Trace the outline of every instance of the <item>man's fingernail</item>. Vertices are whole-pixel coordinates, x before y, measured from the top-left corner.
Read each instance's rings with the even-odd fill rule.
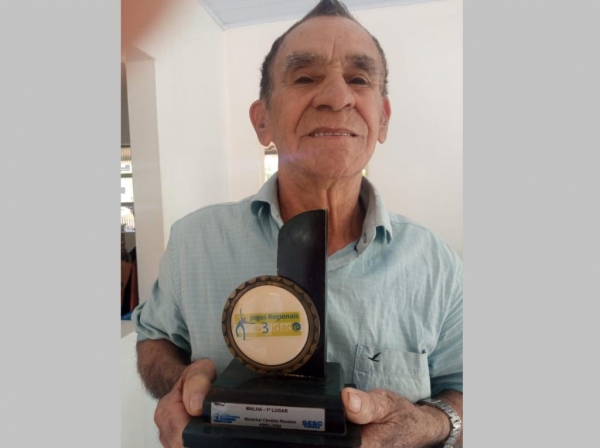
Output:
[[[349,393],[349,398],[348,402],[349,410],[354,413],[356,413],[360,412],[361,408],[361,399],[359,395],[354,393]]]
[[[196,413],[200,412],[201,411],[204,397],[201,395],[193,395],[190,400],[190,411]]]

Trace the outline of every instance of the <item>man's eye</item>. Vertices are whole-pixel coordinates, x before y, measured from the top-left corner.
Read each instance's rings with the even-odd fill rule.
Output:
[[[352,84],[361,85],[368,85],[368,81],[365,79],[361,77],[355,77],[350,80],[351,85]]]
[[[313,82],[313,79],[305,76],[296,79],[295,83],[300,84],[308,84]]]

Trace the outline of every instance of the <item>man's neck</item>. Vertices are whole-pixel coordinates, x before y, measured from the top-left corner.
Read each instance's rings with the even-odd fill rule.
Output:
[[[350,178],[332,180],[299,178],[279,174],[278,182],[278,197],[281,216],[284,222],[303,212],[318,209],[328,209],[328,256],[339,250],[361,237],[362,229],[365,213],[359,199],[362,176],[360,175]]]

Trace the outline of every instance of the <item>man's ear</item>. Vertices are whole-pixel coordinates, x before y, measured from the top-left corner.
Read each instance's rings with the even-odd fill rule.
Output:
[[[262,100],[255,100],[250,107],[249,113],[251,121],[260,142],[263,146],[268,146],[273,141],[273,137],[271,131],[268,121],[267,111],[265,102]]]
[[[387,132],[389,127],[389,123],[391,115],[391,106],[389,98],[386,96],[384,99],[381,114],[379,131],[378,140],[380,143],[384,143],[387,137]]]

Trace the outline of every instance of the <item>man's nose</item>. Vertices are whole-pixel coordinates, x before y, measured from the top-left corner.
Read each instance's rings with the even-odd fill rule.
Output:
[[[337,111],[354,107],[355,101],[354,93],[343,76],[331,76],[324,80],[313,100],[313,104],[314,108],[325,107],[331,108],[333,111]]]

